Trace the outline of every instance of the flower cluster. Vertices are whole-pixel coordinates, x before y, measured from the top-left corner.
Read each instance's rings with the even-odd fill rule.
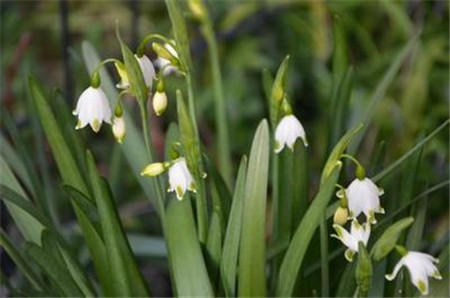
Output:
[[[76,129],[84,128],[88,123],[94,132],[98,132],[104,121],[112,126],[112,131],[118,143],[122,143],[126,133],[126,125],[124,120],[120,101],[123,94],[132,93],[128,72],[123,62],[116,59],[106,59],[100,63],[94,71],[91,78],[91,86],[86,89],[80,96],[76,107],[73,113],[78,119]],[[178,55],[176,51],[174,42],[168,40],[163,46],[157,43],[153,43],[153,49],[158,53],[158,58],[153,62],[143,53],[134,54],[134,56],[138,64],[147,89],[150,96],[152,93],[153,82],[157,80],[157,86],[152,98],[153,108],[157,116],[162,115],[167,107],[167,96],[164,89],[163,76],[177,71],[178,63]],[[107,96],[100,86],[100,77],[98,71],[100,67],[108,62],[113,62],[121,81],[115,85],[121,91],[114,115]],[[159,68],[159,75],[156,75],[155,66]]]
[[[358,253],[359,241],[367,246],[370,237],[371,229],[371,225],[375,225],[377,221],[375,217],[375,213],[384,214],[385,210],[380,206],[380,196],[384,193],[383,189],[379,188],[373,181],[365,176],[365,171],[361,164],[353,157],[345,154],[342,156],[354,161],[357,167],[356,172],[356,177],[345,189],[339,185],[340,189],[336,194],[340,201],[340,205],[334,215],[334,222],[333,227],[337,234],[330,235],[340,240],[347,248],[345,252],[345,257],[348,261],[352,261],[355,253]],[[393,280],[402,266],[406,266],[410,273],[411,281],[419,290],[424,295],[428,294],[428,277],[441,278],[439,272],[434,264],[439,261],[426,253],[407,251],[403,246],[395,245],[396,249],[402,257],[395,267],[393,273],[386,275],[386,279]],[[351,222],[350,233],[343,227],[349,219]],[[362,224],[358,221],[363,213],[365,220]]]

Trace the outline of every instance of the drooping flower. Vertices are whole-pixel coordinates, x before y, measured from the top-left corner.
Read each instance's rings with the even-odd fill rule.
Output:
[[[164,58],[160,56],[158,56],[158,57],[155,61],[155,66],[159,68],[159,69],[163,69],[163,75],[165,76],[171,73],[179,71],[176,65],[173,65],[169,59]],[[179,59],[178,54],[172,45],[168,43],[164,43],[164,47],[171,55],[177,59]]]
[[[385,192],[379,188],[369,179],[366,177],[362,179],[355,178],[345,191],[348,201],[348,208],[350,212],[350,218],[354,218],[358,217],[362,213],[364,213],[369,222],[373,224],[377,222],[375,218],[375,213],[379,213],[384,214],[385,210],[381,207],[379,197]],[[343,193],[338,191],[338,197],[339,193]]]
[[[73,115],[78,116],[77,126],[74,128],[79,129],[83,128],[89,123],[94,132],[98,132],[100,129],[103,121],[111,125],[111,118],[112,112],[106,95],[100,87],[95,88],[91,86],[80,95],[76,108],[73,112]]]
[[[126,133],[126,125],[123,116],[117,117],[116,115],[113,120],[112,130],[115,137],[118,143],[120,144],[122,143]]]
[[[436,279],[443,279],[434,263],[438,263],[440,261],[429,254],[418,252],[412,251],[408,251],[400,260],[396,265],[393,272],[391,274],[387,274],[385,277],[390,281],[394,279],[402,266],[406,266],[410,273],[411,278],[411,282],[418,288],[422,295],[427,295],[429,290],[428,281],[428,277],[432,277]]]
[[[156,91],[153,97],[152,103],[155,114],[158,116],[162,115],[166,109],[167,105],[167,96],[165,92]]]
[[[347,260],[351,262],[355,253],[358,252],[358,243],[361,241],[366,246],[371,232],[370,223],[367,222],[361,225],[355,218],[351,224],[350,233],[341,226],[335,223],[333,226],[337,234],[332,234],[331,236],[340,240],[348,249],[346,250],[344,255]]]
[[[153,65],[150,59],[145,55],[138,57],[138,55],[135,55],[136,60],[137,60],[144,78],[145,83],[148,89],[152,89],[153,81],[155,78],[155,70]],[[116,86],[117,88],[122,89],[127,89],[129,86],[129,79],[126,71],[123,64],[115,63],[115,66],[121,80]]]
[[[145,55],[138,57],[136,54],[135,57],[137,60],[140,66],[144,79],[146,85],[150,90],[152,87],[153,81],[155,78],[155,69],[152,63],[149,58]]]
[[[177,196],[178,200],[182,200],[187,190],[194,192],[196,192],[196,186],[191,174],[188,169],[186,162],[184,158],[179,158],[170,166],[169,171],[169,182],[170,186],[167,192],[171,192],[175,191]]]
[[[275,133],[275,152],[280,153],[286,144],[292,151],[294,149],[294,145],[298,137],[300,137],[306,147],[308,145],[304,129],[300,122],[295,116],[291,114],[283,117],[277,126]]]

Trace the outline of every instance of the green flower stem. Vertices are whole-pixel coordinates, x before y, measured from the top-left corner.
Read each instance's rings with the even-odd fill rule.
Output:
[[[162,35],[158,34],[151,34],[149,35],[148,35],[142,40],[137,49],[137,52],[138,56],[142,56],[145,52],[145,48],[149,41],[150,42],[152,40],[158,40],[158,39],[164,42],[169,44],[175,48],[176,48],[176,46],[173,41],[169,39]]]
[[[143,132],[146,149],[148,158],[148,162],[151,163],[155,160],[153,158],[154,154],[152,149],[150,137],[151,135],[148,124],[148,114],[145,105],[139,104]],[[163,200],[164,198],[161,184],[159,179],[160,178],[156,177],[151,180],[154,188],[156,192],[157,202],[158,214],[160,215],[163,229],[165,225],[164,201]]]
[[[102,61],[96,66],[92,72],[92,76],[93,75],[98,72],[100,68],[104,66],[105,64],[110,63],[117,63],[121,65],[123,65],[123,62],[115,58],[109,58]]]
[[[226,108],[224,98],[222,79],[217,44],[212,24],[208,14],[205,14],[205,19],[201,29],[208,45],[209,51],[209,56],[211,68],[214,87],[216,120],[216,124],[218,131],[218,144],[219,166],[223,176],[229,186],[231,182],[232,168],[229,140],[228,123],[227,125]]]

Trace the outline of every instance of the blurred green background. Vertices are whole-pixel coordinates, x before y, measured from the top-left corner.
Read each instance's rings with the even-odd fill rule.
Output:
[[[236,168],[240,156],[248,152],[257,123],[268,114],[262,83],[262,69],[267,68],[274,74],[279,64],[287,54],[291,55],[287,91],[294,104],[294,112],[303,123],[310,143],[310,165],[312,181],[317,182],[326,151],[329,104],[332,85],[331,61],[333,48],[333,22],[337,15],[342,22],[347,43],[347,56],[355,71],[349,112],[345,115],[349,128],[355,124],[369,103],[370,96],[400,49],[419,31],[419,40],[382,99],[357,155],[368,166],[384,142],[382,158],[373,168],[380,169],[402,155],[420,139],[449,117],[449,6],[447,1],[207,1],[217,35],[223,77],[232,153]],[[123,38],[133,50],[146,34],[157,33],[172,36],[171,25],[164,3],[160,1],[1,1],[1,7],[2,133],[6,140],[12,140],[11,125],[17,128],[16,134],[27,144],[26,150],[44,179],[46,190],[53,203],[56,216],[65,230],[70,231],[74,228],[73,215],[59,182],[55,166],[29,104],[26,77],[32,72],[49,88],[58,88],[71,109],[75,106],[77,98],[90,83],[81,52],[82,42],[86,40],[93,44],[103,58],[120,57],[120,48],[115,35],[115,24],[118,19]],[[140,257],[152,261],[145,263],[145,274],[153,288],[156,283],[162,296],[170,293],[167,269],[159,224],[155,214],[127,166],[109,130],[105,128],[97,135],[86,129],[81,132],[101,163],[102,172],[110,178],[127,231],[136,235],[136,247],[142,247]],[[196,101],[200,133],[208,155],[214,158],[216,139],[212,82],[205,42],[194,19],[190,16],[186,4],[182,2],[187,15],[196,83]],[[414,194],[449,177],[449,137],[447,129],[425,147]],[[449,211],[448,190],[433,193],[429,201],[424,246],[430,251],[440,251],[448,242]],[[153,137],[161,156],[165,131],[171,121],[176,120],[175,89],[182,81],[173,75],[168,82],[169,107],[166,114],[152,122]],[[405,178],[403,173],[393,176],[392,191],[383,199],[394,200]],[[8,230],[14,230],[3,207],[2,226]],[[148,240],[156,240],[156,253],[147,255]],[[11,276],[15,272],[12,266],[2,262],[2,270]],[[80,237],[71,241],[80,248],[80,255],[85,254]],[[143,234],[157,238],[138,238]],[[147,53],[151,59],[155,59],[154,53]],[[110,74],[117,80],[115,72]]]

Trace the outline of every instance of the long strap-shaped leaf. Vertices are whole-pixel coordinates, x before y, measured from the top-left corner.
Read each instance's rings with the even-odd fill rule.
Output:
[[[312,204],[303,218],[294,235],[281,265],[280,272],[278,278],[276,293],[278,297],[287,296],[291,296],[295,283],[307,249],[315,231],[319,224],[320,220],[323,216],[325,210],[334,190],[342,166],[341,162],[337,161],[329,176],[326,178]]]
[[[148,296],[148,292],[142,277],[131,254],[128,243],[122,228],[119,217],[109,190],[107,183],[100,178],[92,155],[88,150],[87,157],[88,171],[101,223],[104,241],[105,241],[106,251],[109,260],[111,281],[113,285],[115,295],[127,297],[128,296]]]
[[[227,297],[235,297],[236,295],[235,287],[236,283],[236,279],[237,265],[240,241],[240,237],[243,219],[242,216],[243,203],[245,192],[245,185],[247,166],[247,158],[244,156],[241,161],[236,182],[235,190],[226,232],[224,240],[221,263],[220,266],[222,283]]]
[[[254,296],[262,297],[266,295],[265,253],[265,225],[267,186],[268,179],[269,159],[269,133],[267,120],[263,120],[258,127],[253,142],[250,155],[246,182],[245,193],[242,216],[243,216],[240,250],[239,261],[239,272],[238,276],[239,284],[238,294],[243,297]]]

